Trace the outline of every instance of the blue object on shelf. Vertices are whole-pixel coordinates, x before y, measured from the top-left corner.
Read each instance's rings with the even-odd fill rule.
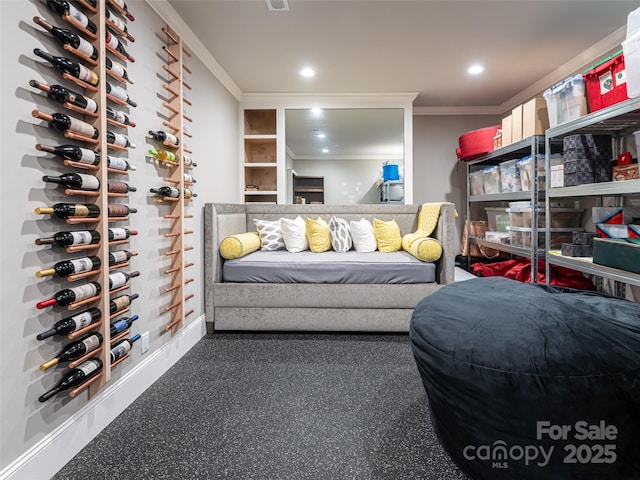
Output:
[[[399,175],[399,168],[397,164],[389,164],[386,161],[383,165],[383,181],[395,180],[399,180],[400,176]]]

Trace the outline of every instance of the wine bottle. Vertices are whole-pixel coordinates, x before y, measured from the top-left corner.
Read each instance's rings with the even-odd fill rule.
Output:
[[[176,162],[176,155],[172,152],[170,152],[166,150],[161,149],[155,150],[156,149],[151,149],[147,151],[149,152],[148,153],[158,160],[172,162]]]
[[[133,343],[141,338],[141,334],[137,334],[130,339],[125,338],[117,341],[116,343],[112,344],[111,352],[110,355],[112,364],[129,353],[133,347]]]
[[[191,167],[195,167],[198,165],[192,161],[191,157],[187,156],[189,155],[184,155],[183,158],[183,162],[184,166]]]
[[[183,177],[184,182],[196,183],[197,181],[192,175],[185,173],[184,172]]]
[[[140,271],[135,271],[130,273],[120,272],[116,272],[109,275],[109,289],[114,290],[123,286],[127,284],[131,278],[136,277],[140,275]]]
[[[100,160],[100,154],[92,150],[72,145],[51,146],[40,144],[36,144],[36,150],[52,153],[60,157],[80,163],[91,165],[97,165]]]
[[[110,168],[122,171],[135,170],[136,168],[127,161],[121,158],[117,157],[107,156],[107,164],[108,168]]]
[[[128,115],[121,111],[113,109],[107,106],[106,110],[107,118],[126,125],[134,127],[136,126],[135,122],[131,121]]]
[[[32,87],[37,88],[47,93],[47,96],[52,99],[61,103],[69,103],[88,113],[95,113],[98,109],[97,103],[93,100],[59,85],[48,85],[32,79],[29,83]]]
[[[127,58],[131,62],[135,62],[135,58],[128,53],[124,47],[124,46],[117,36],[109,30],[107,28],[105,34],[107,44]]]
[[[136,148],[135,144],[131,143],[127,136],[109,131],[107,131],[107,143],[125,148]]]
[[[185,188],[183,191],[183,195],[185,199],[190,199],[198,196],[197,195],[197,194],[188,189]]]
[[[45,371],[61,362],[78,359],[95,350],[103,343],[103,336],[99,333],[90,333],[64,346],[62,350],[50,360],[40,365],[40,370]]]
[[[86,231],[64,232],[59,232],[50,237],[39,238],[35,240],[35,245],[40,245],[51,244],[60,247],[64,247],[80,245],[97,244],[101,239],[100,233],[94,230]]]
[[[120,228],[108,228],[108,241],[115,241],[127,239],[132,235],[136,235],[139,233],[135,230],[130,230],[127,228],[124,227]]]
[[[116,204],[108,204],[108,217],[125,217],[131,213],[137,213],[137,209],[126,206],[128,205]]]
[[[110,323],[110,337],[113,337],[119,333],[130,328],[133,322],[139,318],[138,315],[134,315],[130,317],[125,317],[114,322]]]
[[[105,9],[105,14],[106,18],[112,22],[115,26],[117,28],[122,31],[131,42],[135,42],[135,37],[131,36],[128,30],[127,26],[122,19],[121,19],[116,15],[111,12],[109,8]]]
[[[86,15],[69,2],[64,0],[47,0],[47,4],[50,9],[56,12],[61,16],[68,15],[76,20],[86,29],[92,33],[97,34],[97,28],[95,23],[88,19]]]
[[[179,145],[179,139],[175,136],[171,134],[164,131],[153,131],[149,130],[149,135],[153,137],[157,141],[161,142],[165,145],[175,147]]]
[[[136,187],[131,186],[124,182],[115,182],[111,183],[108,183],[108,192],[113,193],[122,193],[133,192],[138,191]]]
[[[102,369],[102,362],[95,357],[84,362],[77,367],[69,370],[65,372],[61,380],[52,388],[39,397],[39,402],[44,403],[52,397],[61,392],[80,385],[84,383],[99,373]]]
[[[46,276],[55,275],[62,277],[64,277],[75,274],[96,270],[101,267],[101,260],[96,256],[87,256],[74,259],[57,262],[52,268],[36,271],[36,277],[41,278]]]
[[[130,259],[132,255],[131,251],[125,250],[114,251],[109,253],[109,264],[110,266],[126,262]]]
[[[98,137],[99,133],[97,129],[91,125],[63,113],[57,113],[47,114],[33,109],[32,114],[33,117],[45,120],[48,122],[50,127],[61,132],[69,131],[85,137],[95,139]]]
[[[95,282],[92,282],[76,287],[64,289],[56,292],[52,298],[36,303],[36,309],[41,309],[55,305],[65,306],[97,295],[101,292],[101,287],[99,283]]]
[[[36,214],[49,214],[64,219],[74,217],[89,217],[94,218],[100,216],[100,209],[97,205],[87,204],[58,203],[51,207],[42,207],[34,209]]]
[[[105,58],[106,68],[115,74],[132,84],[135,83],[128,75],[127,70],[122,66],[116,62],[114,62],[108,57]]]
[[[133,300],[137,299],[139,295],[137,294],[130,295],[123,295],[115,298],[110,301],[110,314],[113,314],[122,310],[129,306]]]
[[[104,82],[106,83],[106,93],[111,95],[120,100],[134,107],[137,107],[137,103],[130,99],[126,91],[122,88],[118,86],[113,85],[108,82]]]
[[[180,190],[174,187],[162,186],[158,188],[150,188],[150,192],[160,195],[164,197],[175,198],[179,198],[180,194]]]
[[[127,6],[124,0],[111,0],[112,2],[113,3],[118,5],[125,13],[125,15],[129,20],[134,21],[135,19],[131,13],[129,13]]]
[[[99,189],[100,185],[100,182],[98,178],[92,175],[73,173],[69,173],[58,176],[52,176],[46,175],[42,177],[42,180],[46,182],[54,183],[63,185],[69,188],[94,191]]]
[[[53,328],[50,329],[37,335],[37,340],[43,340],[52,336],[57,335],[63,336],[83,328],[100,320],[102,315],[100,310],[96,308],[91,308],[82,312],[69,317],[64,318],[54,324]]]
[[[34,49],[34,54],[50,62],[52,66],[62,73],[67,73],[77,78],[94,86],[98,85],[99,81],[99,78],[97,74],[83,65],[76,61],[66,57],[52,55],[38,48]]]
[[[56,27],[50,24],[40,17],[36,16],[33,21],[51,33],[55,40],[62,45],[69,45],[91,59],[96,60],[98,57],[98,51],[93,45],[80,36],[69,29]]]

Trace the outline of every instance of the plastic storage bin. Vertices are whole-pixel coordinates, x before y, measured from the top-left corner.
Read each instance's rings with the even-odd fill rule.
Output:
[[[595,66],[589,71],[584,74],[588,99],[589,112],[594,112],[606,107],[610,106],[628,99],[627,92],[627,84],[625,72],[625,60],[621,51],[615,55],[607,58]]]
[[[551,128],[571,120],[574,120],[586,114],[585,80],[582,75],[575,75],[545,90],[543,95],[547,103],[550,127]]]
[[[469,173],[470,193],[472,195],[484,195],[484,189],[483,170],[477,170]]]
[[[510,227],[510,241],[511,245],[525,247],[532,247],[532,229],[524,227]],[[551,242],[550,249],[561,249],[563,243],[570,243],[573,237],[572,232],[582,229],[551,229]],[[538,241],[538,247],[543,248],[545,243],[546,229],[537,229]]]
[[[482,170],[483,176],[483,186],[485,194],[492,194],[501,193],[501,180],[500,167],[497,165],[493,166],[487,167]]]
[[[508,209],[504,207],[485,207],[487,218],[488,230],[494,232],[507,232],[509,224],[509,218]]]
[[[383,166],[383,181],[396,180],[400,180],[399,171],[399,166],[396,164],[391,164],[385,163]]]
[[[551,207],[551,228],[571,228],[576,229],[580,228],[580,224],[582,209],[558,207]],[[509,208],[509,225],[517,227],[531,228],[532,223],[532,214],[531,207],[523,208]],[[538,228],[546,228],[546,215],[543,208],[538,214]]]
[[[630,99],[640,96],[640,31],[636,31],[633,35],[622,42],[625,63],[627,83],[627,93]]]
[[[501,188],[502,192],[517,192],[521,191],[521,187],[520,172],[517,165],[517,160],[510,160],[500,163]]]

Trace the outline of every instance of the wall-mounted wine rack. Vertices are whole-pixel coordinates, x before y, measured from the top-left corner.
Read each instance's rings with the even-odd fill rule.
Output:
[[[169,184],[151,191],[156,195],[157,201],[168,206],[168,213],[163,213],[163,218],[169,223],[168,232],[163,234],[169,244],[163,255],[170,259],[169,266],[162,272],[170,278],[169,284],[162,292],[169,297],[169,303],[162,311],[171,316],[164,329],[175,334],[184,324],[184,320],[195,311],[187,308],[187,303],[195,294],[185,294],[185,286],[195,279],[187,277],[186,270],[195,264],[187,260],[186,252],[193,250],[193,246],[187,244],[186,238],[195,232],[187,227],[185,220],[194,218],[192,214],[186,213],[196,195],[191,191],[195,181],[190,173],[194,165],[189,154],[193,153],[185,145],[185,140],[192,135],[185,130],[185,123],[193,121],[185,112],[185,105],[193,105],[184,95],[184,90],[193,88],[184,79],[185,73],[190,74],[191,70],[184,64],[184,58],[192,55],[184,48],[181,38],[168,26],[162,28],[162,33],[166,39],[166,45],[161,46],[166,55],[166,63],[161,67],[166,80],[162,86],[166,100],[162,103],[163,111],[159,113],[159,117],[168,119],[162,122],[163,129],[149,132],[158,148],[148,152],[167,170],[161,181]]]
[[[136,126],[127,113],[120,111],[122,107],[136,106],[126,92],[128,74],[124,65],[133,60],[124,44],[135,40],[127,28],[127,21],[134,20],[122,0],[77,0],[78,7],[64,0],[48,0],[47,4],[65,23],[58,25],[80,35],[79,45],[61,41],[63,52],[57,54],[78,63],[80,75],[74,75],[73,68],[62,75],[63,80],[74,83],[70,96],[57,98],[50,92],[53,87],[34,79],[30,85],[44,91],[69,111],[68,117],[72,127],[61,134],[67,138],[80,144],[74,145],[82,148],[74,159],[73,155],[58,152],[65,166],[72,168],[77,174],[95,176],[100,184],[97,189],[87,190],[82,182],[63,190],[69,202],[75,204],[77,197],[84,197],[75,213],[64,220],[69,225],[83,225],[99,234],[99,240],[67,246],[66,253],[73,254],[81,253],[98,259],[99,266],[66,277],[70,288],[76,288],[78,280],[88,282],[86,299],[82,294],[65,306],[71,316],[80,312],[81,307],[100,310],[102,317],[87,319],[88,324],[67,334],[70,340],[81,338],[88,332],[99,333],[103,340],[101,345],[69,363],[69,368],[82,367],[87,360],[98,359],[103,367],[97,370],[88,369],[82,382],[69,391],[69,396],[74,397],[87,388],[91,397],[110,379],[112,369],[129,356],[121,351],[112,364],[111,349],[130,333],[128,328],[122,329],[121,325],[130,326],[133,317],[122,317],[130,311],[129,304],[138,296],[125,293],[130,287],[129,279],[139,272],[123,272],[136,252],[117,250],[130,243],[130,235],[137,232],[128,229],[125,223],[135,210],[123,203],[135,189],[123,180],[134,167],[121,155],[133,147],[126,136],[127,129]],[[36,17],[33,21],[51,33],[52,21]],[[36,148],[41,151],[56,153],[55,148],[38,143]],[[49,120],[49,114],[34,109],[32,116]],[[97,206],[100,213],[94,217],[87,214]],[[48,208],[36,209],[37,213],[49,213]],[[43,109],[50,109],[50,102],[43,102]],[[93,128],[97,129],[98,135],[92,134]],[[37,308],[44,308],[42,301]]]

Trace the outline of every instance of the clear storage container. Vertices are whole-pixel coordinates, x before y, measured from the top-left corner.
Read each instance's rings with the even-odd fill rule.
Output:
[[[532,229],[524,227],[515,227],[511,226],[509,231],[511,245],[525,247],[532,247]],[[561,249],[563,243],[571,243],[573,235],[572,234],[573,231],[580,231],[583,229],[551,229],[550,237],[551,241],[550,249]],[[538,243],[538,247],[543,248],[545,244],[546,230],[544,229],[537,229]]]
[[[560,124],[579,118],[587,113],[585,91],[585,81],[582,75],[577,74],[557,84],[546,90],[543,95],[547,103],[550,127],[553,128]],[[630,74],[627,70],[627,78]]]
[[[484,195],[484,189],[483,170],[477,170],[469,173],[469,177],[470,187],[470,194],[475,196],[476,195]]]
[[[488,230],[494,232],[507,232],[509,224],[509,215],[506,207],[485,207],[487,218]]]
[[[483,180],[484,194],[492,194],[501,193],[501,180],[500,167],[497,165],[493,166],[487,167],[482,170],[483,174]]]
[[[517,192],[521,191],[521,187],[520,172],[517,166],[517,160],[510,160],[500,163],[501,188],[503,192]]]
[[[583,211],[582,209],[555,207],[551,207],[551,228],[580,228],[581,215]],[[531,207],[526,207],[522,208],[509,208],[509,222],[511,226],[531,228],[532,224],[532,212]],[[538,211],[538,228],[546,228],[546,215],[544,209]]]

